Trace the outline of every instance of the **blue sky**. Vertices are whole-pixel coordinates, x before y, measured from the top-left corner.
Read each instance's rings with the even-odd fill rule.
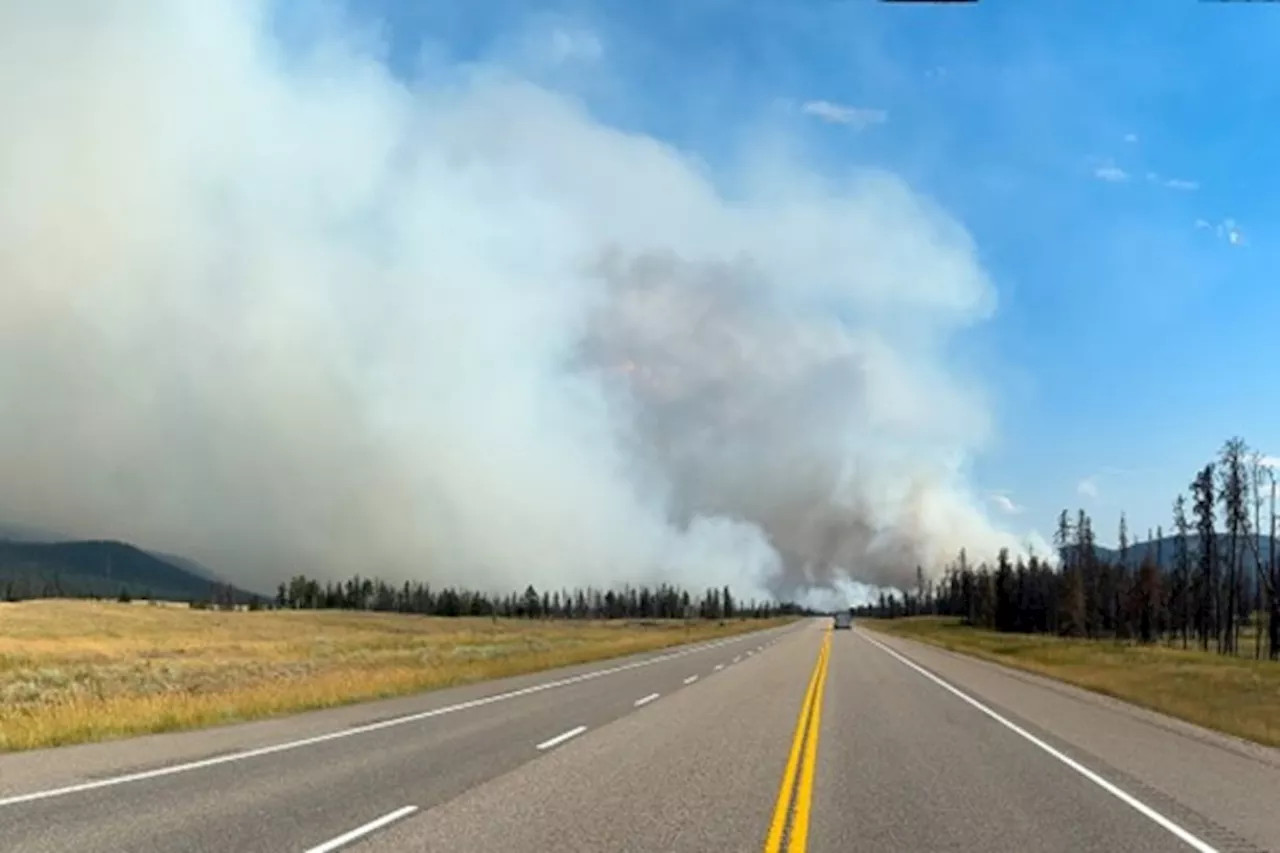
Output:
[[[998,437],[973,470],[977,489],[1005,496],[1023,510],[1020,522],[1048,531],[1059,508],[1084,505],[1108,541],[1123,508],[1137,530],[1168,522],[1170,501],[1227,436],[1238,433],[1264,450],[1276,453],[1279,404],[1268,388],[1272,366],[1280,363],[1276,334],[1280,180],[1273,153],[1280,145],[1280,78],[1273,72],[1280,17],[1270,6],[1140,0],[1125,3],[993,2],[954,7],[798,0],[519,3],[512,0],[423,4],[383,1],[360,4],[360,17],[385,23],[393,63],[408,75],[423,55],[452,62],[519,54],[525,33],[560,32],[565,50],[592,53],[599,62],[529,68],[545,84],[580,95],[598,117],[620,127],[657,136],[716,164],[732,157],[743,128],[781,129],[817,170],[873,165],[896,172],[959,219],[971,233],[1000,294],[995,318],[966,332],[952,356],[991,384]]]

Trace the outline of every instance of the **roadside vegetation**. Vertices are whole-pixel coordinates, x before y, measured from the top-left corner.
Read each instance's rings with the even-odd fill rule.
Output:
[[[967,625],[1008,633],[1031,633],[1195,647],[1222,655],[1280,661],[1280,559],[1274,546],[1278,521],[1276,459],[1251,451],[1242,439],[1234,438],[1224,443],[1218,458],[1197,471],[1189,486],[1192,501],[1179,494],[1172,503],[1173,536],[1148,530],[1146,541],[1134,542],[1124,513],[1119,518],[1117,550],[1098,547],[1092,518],[1082,509],[1073,518],[1065,508],[1059,517],[1055,540],[1059,558],[1056,566],[1036,556],[1011,562],[1007,549],[1000,552],[994,566],[971,563],[962,549],[937,582],[925,582],[921,567],[917,567],[917,588],[900,596],[886,595],[860,612],[887,618],[924,614],[960,616]]]
[[[726,616],[719,590],[720,611],[699,619],[695,601],[690,618],[604,617],[584,611],[579,619],[552,618],[537,594],[538,611],[521,606],[521,618],[460,616],[449,618],[382,612],[280,608],[256,611],[166,606],[158,603],[44,600],[0,604],[0,752],[221,724],[411,693],[719,638],[781,624],[794,617],[763,607]]]
[[[1226,440],[1215,458],[1198,470],[1172,504],[1170,537],[1159,528],[1135,542],[1124,514],[1120,515],[1116,550],[1098,547],[1092,518],[1084,510],[1060,512],[1055,539],[1057,561],[1035,557],[1014,560],[1003,550],[993,565],[972,563],[963,549],[937,580],[928,582],[918,567],[916,588],[856,610],[860,616],[878,618],[872,627],[1050,676],[1250,740],[1280,746],[1280,561],[1275,546],[1277,526],[1277,461],[1253,450],[1239,437]]]
[[[870,628],[1049,677],[1222,732],[1267,745],[1280,747],[1280,666],[1269,661],[1240,656],[1227,657],[1197,649],[1123,641],[1100,641],[1039,634],[1013,634],[969,627],[959,618],[919,616],[892,620],[872,619],[862,623]]]

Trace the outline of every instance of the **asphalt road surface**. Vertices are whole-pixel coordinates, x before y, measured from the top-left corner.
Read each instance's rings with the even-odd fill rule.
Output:
[[[0,850],[134,853],[144,851],[466,851],[476,853],[519,851],[913,851],[1099,851],[1280,851],[1280,754],[1059,684],[865,630],[831,631],[825,618],[708,645],[273,721],[0,757]]]

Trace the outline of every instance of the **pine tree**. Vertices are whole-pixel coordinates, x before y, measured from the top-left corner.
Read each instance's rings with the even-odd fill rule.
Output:
[[[1176,595],[1172,606],[1184,649],[1188,647],[1188,635],[1191,628],[1193,595],[1192,590],[1192,569],[1189,548],[1189,540],[1190,525],[1187,518],[1185,497],[1180,493],[1176,498],[1173,506],[1174,526],[1174,572]]]
[[[1111,629],[1117,638],[1129,638],[1133,633],[1128,611],[1125,592],[1130,585],[1129,579],[1130,569],[1129,564],[1130,554],[1128,526],[1126,514],[1121,512],[1118,534],[1118,559],[1110,575],[1111,582],[1108,597],[1108,611]]]
[[[1218,556],[1215,529],[1215,513],[1216,497],[1214,477],[1215,469],[1213,463],[1209,463],[1197,475],[1191,485],[1198,548],[1197,577],[1196,629],[1203,649],[1208,650],[1210,637],[1218,637],[1219,616],[1218,611],[1217,569]]]
[[[1248,540],[1249,528],[1245,458],[1248,450],[1242,438],[1235,437],[1225,442],[1220,455],[1220,488],[1219,497],[1222,504],[1227,537],[1227,563],[1225,620],[1222,629],[1222,652],[1234,655],[1238,648],[1239,626],[1237,619],[1240,601],[1241,547]]]

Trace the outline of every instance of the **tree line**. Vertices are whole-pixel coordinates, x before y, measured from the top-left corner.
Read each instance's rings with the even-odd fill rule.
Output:
[[[436,587],[426,580],[395,583],[358,574],[344,580],[321,580],[300,573],[279,584],[274,596],[249,591],[217,579],[203,579],[181,572],[125,543],[105,542],[73,543],[69,546],[0,542],[0,601],[13,602],[39,598],[113,599],[119,603],[148,602],[186,602],[190,608],[203,610],[332,609],[407,613],[437,616],[489,616],[509,618],[606,619],[737,619],[812,614],[809,610],[789,601],[742,599],[726,585],[695,592],[676,585],[627,585],[612,588],[538,589],[529,584],[522,590],[499,594],[454,586]],[[54,547],[73,547],[93,553],[73,566],[66,553],[44,553]],[[155,563],[161,570],[140,571],[129,560]],[[119,572],[111,573],[112,557]]]
[[[877,602],[854,610],[862,614],[890,618],[922,614],[953,616],[974,627],[1013,633],[1046,633],[1095,639],[1110,638],[1147,643],[1163,642],[1231,655],[1241,654],[1241,633],[1252,626],[1254,657],[1280,660],[1280,572],[1275,551],[1277,479],[1272,463],[1235,436],[1192,477],[1185,494],[1177,495],[1172,505],[1170,538],[1159,527],[1142,541],[1133,542],[1124,513],[1119,516],[1118,547],[1110,560],[1097,547],[1092,518],[1083,510],[1060,512],[1055,537],[1058,565],[1034,555],[1012,561],[1007,549],[1000,552],[994,565],[971,563],[962,549],[936,582],[926,581],[922,567],[917,567],[917,587],[901,594],[882,594]]]
[[[627,585],[619,589],[588,588],[541,590],[529,584],[523,591],[497,595],[453,586],[434,589],[429,583],[406,581],[396,586],[379,579],[356,575],[344,581],[322,581],[299,574],[279,584],[273,604],[276,608],[313,610],[332,609],[406,613],[447,617],[470,616],[512,618],[598,619],[762,619],[788,615],[802,615],[810,612],[794,603],[738,599],[728,586],[709,588],[696,596],[683,588],[665,584],[656,587]]]
[[[507,618],[591,619],[765,619],[791,615],[815,615],[815,611],[791,602],[742,600],[733,594],[729,586],[709,588],[696,596],[680,586],[662,585],[656,587],[627,585],[619,589],[583,588],[539,591],[531,584],[522,592],[499,595],[450,586],[435,589],[427,582],[409,582],[397,585],[358,574],[344,581],[322,581],[299,574],[279,584],[274,598],[248,594],[227,583],[211,582],[207,595],[186,600],[191,609],[210,610],[248,609],[343,610],[401,613],[445,617],[483,616]],[[93,593],[79,593],[46,585],[43,595],[20,595],[9,588],[3,597],[7,602],[39,597],[60,597],[104,600],[104,596]],[[121,603],[155,600],[149,589],[136,594],[124,585],[113,599]]]

